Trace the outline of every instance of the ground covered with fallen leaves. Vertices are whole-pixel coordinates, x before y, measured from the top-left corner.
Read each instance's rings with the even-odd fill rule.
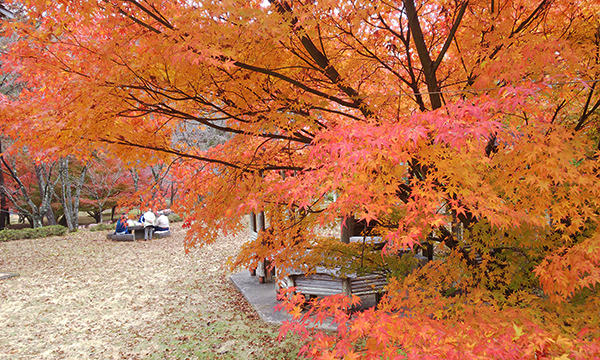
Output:
[[[149,241],[115,242],[106,239],[106,231],[93,232],[82,230],[65,236],[0,243],[0,271],[15,273],[19,276],[0,281],[0,359],[296,359],[298,339],[288,339],[281,343],[277,342],[278,327],[263,322],[229,280],[230,272],[225,266],[227,258],[237,252],[245,239],[244,235],[224,237],[214,244],[185,254],[183,245],[185,230],[177,223],[172,225],[173,236]]]

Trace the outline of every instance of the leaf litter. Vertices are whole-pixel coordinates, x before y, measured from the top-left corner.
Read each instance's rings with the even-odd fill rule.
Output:
[[[245,240],[241,235],[223,237],[215,243],[185,254],[183,245],[185,230],[176,222],[172,227],[173,236],[149,241],[113,242],[105,238],[105,232],[91,232],[84,230],[61,237],[15,241],[0,243],[0,271],[20,274],[18,276],[0,281],[0,359],[296,359],[299,345],[298,339],[286,339],[281,343],[277,342],[278,327],[264,323],[227,278],[232,274],[222,266],[229,257],[236,254]]]

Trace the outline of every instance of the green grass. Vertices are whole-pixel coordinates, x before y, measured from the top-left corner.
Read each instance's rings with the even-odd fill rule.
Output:
[[[287,338],[280,342],[277,339],[277,326],[265,324],[260,320],[249,318],[241,314],[234,315],[228,314],[230,317],[214,321],[207,321],[202,318],[202,314],[189,314],[184,318],[180,318],[166,328],[162,333],[168,334],[152,340],[155,351],[145,359],[151,360],[168,359],[230,359],[234,360],[245,359],[262,359],[285,360],[297,359],[300,346],[300,340],[296,338]]]

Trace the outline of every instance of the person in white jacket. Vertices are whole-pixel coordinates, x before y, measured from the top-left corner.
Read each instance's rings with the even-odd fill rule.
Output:
[[[140,221],[144,227],[144,240],[148,240],[152,239],[152,233],[153,235],[156,220],[156,216],[155,215],[150,208],[148,211],[143,214],[140,220]]]
[[[154,232],[166,231],[169,231],[169,220],[167,216],[161,211],[162,212],[158,212],[158,217],[155,222]]]

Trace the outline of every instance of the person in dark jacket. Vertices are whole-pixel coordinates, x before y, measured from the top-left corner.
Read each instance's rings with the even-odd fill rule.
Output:
[[[119,235],[126,234],[130,234],[130,232],[128,228],[127,227],[127,218],[125,214],[122,214],[116,225],[115,234]]]

